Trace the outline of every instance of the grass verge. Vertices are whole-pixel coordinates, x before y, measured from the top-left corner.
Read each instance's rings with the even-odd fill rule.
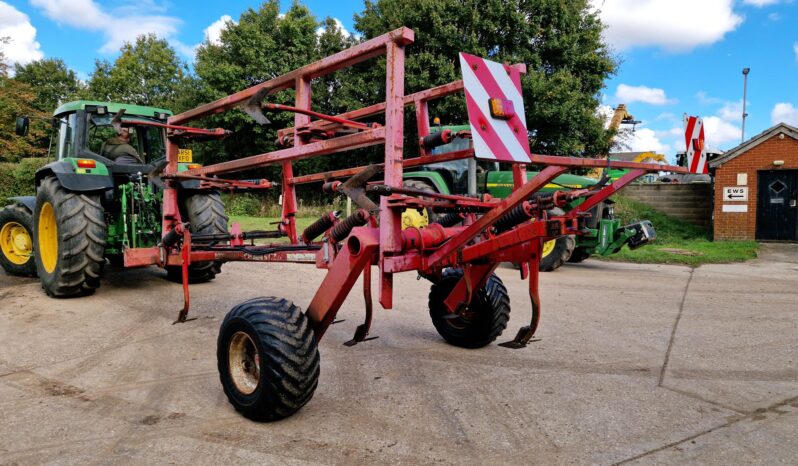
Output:
[[[633,251],[625,247],[617,254],[599,258],[603,260],[643,263],[683,264],[694,267],[709,263],[726,263],[746,261],[757,257],[757,243],[753,241],[710,241],[707,233],[702,229],[658,211],[642,203],[623,197],[616,197],[615,213],[626,224],[645,219],[652,221],[657,233],[657,240],[653,243]]]

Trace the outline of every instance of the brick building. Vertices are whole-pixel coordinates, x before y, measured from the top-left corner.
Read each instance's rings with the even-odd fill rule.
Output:
[[[798,128],[780,123],[725,153],[722,157],[710,162],[710,168],[714,170],[714,239],[719,240],[744,239],[798,241]]]

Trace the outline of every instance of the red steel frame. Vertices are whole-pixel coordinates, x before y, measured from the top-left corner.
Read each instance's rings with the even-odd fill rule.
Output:
[[[327,155],[379,144],[384,144],[384,162],[380,165],[384,186],[401,188],[403,168],[475,156],[472,149],[434,156],[420,143],[420,157],[404,160],[404,106],[414,105],[420,139],[430,134],[428,101],[463,91],[462,80],[406,96],[404,92],[404,47],[412,43],[415,35],[411,29],[401,28],[273,79],[168,119],[171,128],[241,106],[261,105],[261,98],[286,89],[295,89],[294,106],[263,104],[268,110],[287,110],[295,112],[294,127],[278,130],[278,140],[294,139],[290,147],[177,173],[178,138],[167,139],[167,166],[164,173],[163,220],[164,237],[174,230],[184,239],[181,245],[125,250],[125,265],[130,266],[153,264],[186,266],[189,262],[215,260],[221,261],[310,262],[329,271],[306,310],[317,338],[321,338],[361,273],[369,278],[371,265],[379,266],[379,301],[384,308],[392,308],[393,273],[415,271],[434,280],[445,267],[462,267],[465,273],[445,302],[451,313],[468,307],[473,292],[481,287],[502,260],[523,263],[522,274],[529,277],[534,321],[515,340],[522,347],[534,332],[540,308],[538,293],[538,264],[542,242],[562,235],[579,233],[578,222],[585,212],[646,172],[665,170],[684,173],[681,167],[614,161],[613,167],[631,169],[626,176],[599,189],[582,193],[586,201],[559,218],[545,218],[545,214],[501,233],[492,233],[493,224],[568,169],[607,166],[607,160],[532,155],[532,163],[546,167],[527,183],[524,165],[513,165],[515,192],[503,200],[448,196],[429,200],[397,194],[380,197],[378,222],[372,214],[367,226],[356,227],[338,245],[328,233],[321,242],[301,244],[296,230],[296,185],[352,177],[366,166],[299,176],[293,174],[292,162],[304,158]],[[215,180],[235,186],[234,180],[219,180],[215,176],[272,164],[282,165],[282,220],[279,228],[292,245],[242,246],[243,240],[234,233],[230,241],[214,247],[192,248],[191,236],[183,226],[178,207],[179,179]],[[311,110],[311,80],[380,55],[386,55],[386,101],[329,118]],[[401,213],[404,208],[424,206],[468,210],[464,226],[447,228],[434,224],[422,229],[401,230]],[[365,331],[354,339],[363,341],[371,319],[370,282],[364,288],[367,306]],[[384,114],[383,125],[353,124],[353,120]],[[314,134],[332,134],[328,139],[302,139],[313,130]],[[182,319],[188,309],[188,290],[186,296]],[[208,183],[207,188],[219,187],[219,183]],[[311,116],[323,117],[311,122]]]

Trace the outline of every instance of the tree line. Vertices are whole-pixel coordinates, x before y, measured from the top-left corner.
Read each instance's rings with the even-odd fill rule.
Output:
[[[60,103],[78,99],[122,102],[166,108],[179,112],[257,84],[404,25],[415,31],[415,43],[406,50],[406,94],[460,79],[458,52],[463,51],[507,63],[525,63],[529,72],[521,78],[532,149],[536,153],[593,157],[607,152],[612,137],[596,112],[603,83],[616,71],[618,62],[601,36],[603,25],[586,0],[366,0],[362,11],[354,15],[355,34],[346,34],[331,17],[319,21],[307,7],[295,0],[283,15],[278,0],[271,0],[242,12],[237,22],[228,22],[217,44],[206,41],[198,47],[192,64],[184,62],[166,40],[147,34],[123,46],[114,61],[97,60],[90,76],[83,82],[60,58],[47,58],[22,65],[0,67],[0,160],[11,161],[47,154],[49,131],[43,120],[33,120],[28,138],[18,138],[13,131],[14,116],[25,115],[47,118]],[[384,100],[384,58],[378,58],[313,81],[313,110],[334,114]],[[223,127],[236,133],[234,138],[206,144],[198,151],[205,163],[275,150],[276,129],[292,124],[293,114],[282,113],[270,115],[273,125],[259,126],[242,112],[234,111],[206,118],[202,123],[208,127]],[[431,113],[447,125],[467,122],[463,98],[443,99],[431,107]],[[319,157],[297,164],[297,172],[328,170],[349,162],[333,157]],[[285,91],[270,97],[270,102],[293,103],[293,91]],[[409,139],[416,125],[408,124]],[[406,112],[409,123],[413,122],[412,112]],[[0,38],[0,65],[3,44]]]

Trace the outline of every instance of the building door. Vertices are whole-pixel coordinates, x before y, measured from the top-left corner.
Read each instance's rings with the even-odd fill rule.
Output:
[[[781,170],[777,171],[758,171],[758,197],[756,231],[756,238],[763,240],[798,241],[798,170]]]

